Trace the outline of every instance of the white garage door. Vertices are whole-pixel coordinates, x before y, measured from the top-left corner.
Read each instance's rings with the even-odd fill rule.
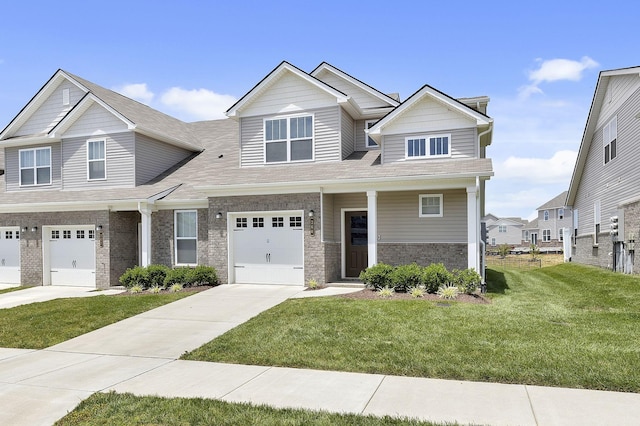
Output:
[[[233,256],[233,264],[236,283],[259,283],[304,285],[303,220],[302,212],[294,213],[276,213],[231,216]]]
[[[20,232],[18,227],[0,227],[0,284],[20,284]]]
[[[50,285],[95,287],[95,228],[91,226],[68,226],[66,227],[50,227],[44,232],[48,232],[48,243],[50,273]]]

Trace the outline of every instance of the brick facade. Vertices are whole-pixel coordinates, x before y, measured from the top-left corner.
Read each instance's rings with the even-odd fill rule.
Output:
[[[609,234],[601,233],[599,237],[598,247],[593,245],[593,235],[587,235],[576,237],[574,248],[573,246],[571,260],[580,263],[605,268],[611,268],[612,257],[610,254],[613,248],[612,240]]]
[[[175,263],[174,216],[175,210],[160,210],[152,214],[151,227],[152,225],[152,263],[165,265],[169,267],[175,267]],[[197,230],[198,234],[197,249],[197,254],[198,264],[203,265],[210,265],[210,258],[208,246],[209,237],[208,233],[209,225],[209,209],[197,209]]]
[[[412,263],[414,262],[426,266],[432,263],[443,263],[448,270],[459,269],[466,269],[468,266],[468,261],[467,244],[455,243],[378,243],[378,261],[392,265],[398,265]]]

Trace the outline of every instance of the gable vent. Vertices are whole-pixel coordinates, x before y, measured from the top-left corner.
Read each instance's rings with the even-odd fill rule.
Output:
[[[70,89],[66,88],[67,89],[63,89],[62,94],[62,102],[63,106],[68,106],[70,102]]]

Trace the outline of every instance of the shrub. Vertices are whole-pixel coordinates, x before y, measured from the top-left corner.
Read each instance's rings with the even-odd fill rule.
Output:
[[[481,283],[482,279],[480,275],[472,268],[468,268],[464,270],[453,270],[453,282],[458,288],[460,292],[467,294],[473,294],[477,290]]]
[[[312,290],[318,289],[319,285],[316,279],[310,279],[308,282],[307,287]]]
[[[146,267],[147,272],[149,281],[149,287],[163,287],[166,276],[170,268],[165,265],[153,264]]]
[[[505,258],[509,253],[511,249],[509,245],[505,244],[503,244],[498,247],[498,255],[499,253],[500,257]]]
[[[422,285],[418,285],[409,289],[409,294],[410,292],[411,297],[416,298],[423,297],[425,293],[425,290],[423,286]]]
[[[382,263],[377,264],[368,268],[361,272],[359,277],[363,282],[367,288],[372,288],[375,290],[379,290],[385,287],[393,285],[391,283],[390,275],[394,268],[392,266]]]
[[[216,270],[212,266],[198,265],[187,274],[188,277],[187,286],[212,285],[213,286],[220,284],[219,283]]]
[[[176,284],[172,284],[169,288],[169,291],[172,292],[178,292],[184,289],[182,284],[174,283]]]
[[[189,277],[192,269],[188,267],[177,267],[168,271],[165,278],[164,283],[165,288],[170,287],[175,284],[186,285],[191,278]]]
[[[393,287],[387,286],[384,287],[379,289],[378,291],[378,295],[383,298],[388,298],[394,295],[394,291]]]
[[[119,279],[119,281],[125,288],[130,289],[135,286],[139,286],[144,289],[149,287],[149,275],[147,269],[139,266],[135,266],[134,268],[128,268],[125,272]]]
[[[415,263],[405,265],[396,266],[389,275],[391,284],[396,292],[407,292],[409,288],[412,288],[421,285],[422,279],[423,268]]]
[[[441,286],[448,285],[452,280],[452,276],[451,274],[442,263],[433,263],[423,269],[422,278],[422,283],[428,293],[436,293]]]
[[[138,284],[135,284],[130,287],[129,288],[129,292],[134,293],[140,293],[144,290],[143,286]]]
[[[162,288],[162,287],[156,285],[149,288],[149,292],[153,294],[157,294],[161,292]]]
[[[442,285],[437,291],[438,296],[443,299],[452,300],[450,299],[455,299],[459,293],[458,287],[454,285]]]

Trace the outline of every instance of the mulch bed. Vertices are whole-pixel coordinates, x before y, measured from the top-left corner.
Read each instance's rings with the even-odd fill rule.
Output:
[[[427,300],[445,303],[454,301],[456,302],[482,304],[490,304],[491,301],[480,294],[474,294],[470,295],[464,294],[459,294],[456,299],[448,300],[440,298],[438,295],[434,294],[425,293],[423,297],[419,298],[414,298],[408,293],[395,292],[391,297],[380,297],[376,290],[364,289],[359,291],[336,296],[334,297],[340,297],[354,299],[361,299],[370,300],[374,299],[379,300]]]
[[[132,293],[128,291],[124,291],[124,292],[112,295],[116,297],[121,296],[134,296],[152,294],[164,294],[170,292],[169,290],[163,290],[159,293],[152,293],[148,290],[137,293]],[[212,288],[215,286],[204,286],[185,287],[181,291],[180,289],[180,293],[195,293],[207,290]]]

